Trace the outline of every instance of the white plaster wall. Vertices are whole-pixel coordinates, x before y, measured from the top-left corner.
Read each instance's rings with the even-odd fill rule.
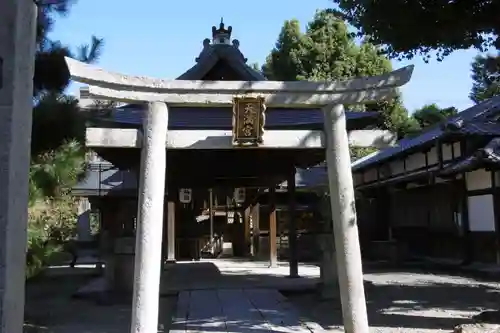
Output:
[[[408,156],[406,160],[406,171],[410,171],[415,169],[420,168],[425,166],[425,154],[420,152],[416,153]]]
[[[495,172],[495,182],[497,187],[500,187],[500,171],[496,171],[498,172]]]
[[[406,163],[403,159],[390,162],[389,165],[390,175],[395,176],[404,172],[405,172],[405,163],[406,165],[406,171],[409,171],[424,167],[426,164],[426,160],[425,153],[419,152],[406,157]],[[452,144],[443,144],[442,146],[443,162],[460,156],[460,143],[457,142]],[[489,187],[489,173],[486,179],[484,175],[472,175],[471,184],[471,188],[468,190],[480,189]],[[432,147],[427,154],[427,161],[429,165],[437,164],[439,160],[436,147]],[[377,179],[377,173],[376,169],[369,169],[364,172],[365,177],[364,182],[373,181]],[[355,180],[355,184],[359,184],[364,183],[360,173],[360,176]],[[498,173],[497,183],[500,184],[500,173]],[[388,177],[380,177],[382,179]]]
[[[404,161],[402,160],[397,160],[390,163],[391,173],[392,175],[396,175],[404,172]]]
[[[379,170],[378,175],[379,179],[386,179],[391,177],[392,176],[392,172],[390,166],[390,164],[386,163],[379,167]]]
[[[468,212],[469,218],[470,230],[474,232],[488,232],[495,231],[495,225],[493,203],[493,197],[490,193],[486,195],[474,196],[468,197]]]
[[[486,169],[479,169],[474,171],[466,173],[466,178],[467,190],[471,191],[474,190],[478,190],[488,188],[492,187],[491,186],[491,176],[490,172],[485,170]]]
[[[454,157],[456,158],[460,156],[461,156],[460,144],[459,142],[455,142],[453,145],[454,151]]]
[[[428,165],[437,164],[439,161],[437,150],[437,148],[436,147],[432,147],[428,153],[427,152]],[[424,155],[424,166],[425,164],[425,153]]]
[[[451,160],[453,158],[452,149],[452,145],[448,144],[443,144],[442,147],[443,161]]]

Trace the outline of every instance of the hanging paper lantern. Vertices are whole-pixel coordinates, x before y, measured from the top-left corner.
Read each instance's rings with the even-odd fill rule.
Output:
[[[236,203],[243,203],[245,200],[245,188],[236,188],[234,192],[234,199]]]
[[[179,201],[184,204],[190,203],[192,199],[192,189],[188,188],[183,188],[179,190]]]

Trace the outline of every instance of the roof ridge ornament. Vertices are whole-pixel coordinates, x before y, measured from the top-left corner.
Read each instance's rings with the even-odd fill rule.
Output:
[[[221,16],[221,21],[218,30],[216,26],[212,26],[212,42],[214,45],[219,44],[223,44],[230,45],[230,42],[232,30],[232,26],[228,26],[226,30],[225,25],[223,21],[223,18]]]
[[[246,63],[247,60],[239,50],[240,43],[238,39],[233,39],[231,42],[232,26],[226,27],[223,20],[222,16],[218,29],[217,26],[212,26],[212,39],[206,37],[203,41],[203,48],[198,57],[195,58],[196,63],[200,62],[200,59],[209,54],[209,50],[213,50],[212,46],[223,45],[222,49],[226,50],[227,48],[224,46],[230,46],[238,51],[240,58]]]

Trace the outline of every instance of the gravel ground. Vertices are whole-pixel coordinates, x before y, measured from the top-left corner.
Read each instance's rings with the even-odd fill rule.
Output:
[[[369,316],[372,332],[417,332],[421,333],[434,332],[451,332],[456,325],[470,322],[470,317],[486,310],[500,308],[500,283],[479,281],[471,278],[439,274],[426,274],[418,271],[384,272],[378,272],[365,274]],[[85,272],[78,270],[62,272],[60,276],[53,275],[28,283],[26,293],[26,322],[25,333],[121,333],[129,331],[130,305],[126,302],[120,304],[101,306],[91,301],[70,298],[78,287],[89,281],[91,272]],[[301,312],[305,318],[316,322],[331,332],[342,332],[340,301],[320,302],[313,292],[296,292],[287,295],[291,301]],[[169,319],[175,307],[175,297],[161,298],[161,303],[159,332],[168,332]]]
[[[365,290],[367,298],[371,332],[381,332],[385,333],[400,332],[417,332],[421,333],[440,332],[453,332],[453,328],[457,325],[471,322],[471,317],[485,310],[499,309],[500,300],[500,283],[492,282],[483,282],[470,278],[449,275],[431,274],[413,271],[396,272],[380,272],[365,274],[366,285]],[[316,322],[331,332],[343,332],[340,301],[318,301],[318,297],[312,293],[299,293],[287,295],[293,304],[300,309],[303,315],[308,319]]]
[[[61,273],[40,278],[27,284],[26,290],[25,321],[24,333],[121,333],[128,332],[130,328],[131,306],[129,301],[121,301],[111,305],[98,305],[95,301],[76,299],[72,298],[72,294],[81,286],[90,281],[93,271],[81,269],[71,270],[62,269]],[[176,303],[176,297],[161,297],[160,302],[159,332],[168,332],[168,326],[170,322],[170,316]]]

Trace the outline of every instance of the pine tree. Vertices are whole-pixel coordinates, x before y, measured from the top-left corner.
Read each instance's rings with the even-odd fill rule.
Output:
[[[77,100],[65,94],[65,90],[69,84],[70,78],[64,58],[66,56],[73,57],[89,63],[96,61],[102,52],[103,40],[92,35],[91,44],[81,45],[74,53],[66,46],[59,41],[52,40],[47,36],[53,27],[57,15],[67,15],[73,0],[60,0],[58,1],[40,1],[37,25],[37,49],[35,61],[34,86],[34,100],[31,153],[33,166],[39,169],[36,173],[30,173],[35,177],[31,180],[32,185],[43,186],[42,184],[56,183],[60,186],[71,187],[77,180],[77,175],[84,171],[84,151],[85,129],[86,115],[79,110]],[[66,160],[68,169],[62,173],[76,175],[72,178],[63,177],[48,171],[43,177],[40,170],[49,170],[49,167],[39,167],[45,163],[53,163],[46,156],[59,156],[67,152],[74,161]],[[33,187],[31,194],[52,192],[52,187],[38,191]],[[54,177],[53,182],[41,181],[50,176]],[[62,170],[60,165],[57,170]],[[75,148],[80,145],[80,149]]]
[[[85,124],[86,118],[79,110],[77,101],[64,93],[70,79],[64,57],[71,56],[87,62],[94,62],[100,54],[102,47],[102,40],[92,36],[91,44],[81,46],[74,55],[70,48],[57,41],[50,40],[47,34],[51,31],[56,15],[67,14],[70,6],[73,2],[69,0],[47,1],[38,1],[39,14],[37,23],[37,47],[36,51],[33,95],[34,99],[31,159],[29,179],[29,211],[27,265],[26,276],[30,277],[38,273],[48,264],[53,254],[60,251],[59,243],[66,241],[74,235],[76,220],[76,205],[69,191],[85,170],[85,150],[83,145],[85,136]]]
[[[85,44],[77,48],[76,52],[72,52],[70,48],[59,41],[51,40],[48,36],[54,25],[57,15],[69,15],[69,10],[74,1],[70,0],[60,0],[56,1],[39,1],[39,13],[37,23],[37,49],[35,61],[34,86],[34,109],[32,139],[32,157],[45,151],[55,149],[65,142],[73,140],[83,143],[85,132],[85,116],[78,109],[77,101],[63,93],[71,81],[64,57],[67,56],[71,57],[89,63],[96,62],[101,54],[103,43],[102,39],[92,36],[90,44]]]
[[[412,116],[419,124],[421,128],[425,128],[433,125],[443,121],[451,116],[455,115],[459,112],[455,107],[441,108],[436,104],[428,104],[414,111]]]
[[[270,53],[262,70],[267,77],[274,80],[342,80],[362,76],[371,76],[390,72],[392,68],[390,61],[380,54],[380,49],[370,43],[369,39],[365,39],[359,46],[356,42],[355,37],[349,30],[345,22],[331,10],[323,10],[317,12],[314,18],[308,25],[305,32],[301,32],[298,20],[285,21],[274,48]],[[374,110],[383,112],[386,128],[395,131],[401,137],[418,129],[418,124],[409,117],[407,111],[401,102],[401,97],[397,96],[394,100],[361,106],[347,106],[352,110]]]
[[[478,55],[473,62],[471,66],[473,86],[469,95],[470,99],[476,103],[480,102],[487,99],[500,94],[500,55],[495,56],[489,55],[484,56],[482,55]]]

